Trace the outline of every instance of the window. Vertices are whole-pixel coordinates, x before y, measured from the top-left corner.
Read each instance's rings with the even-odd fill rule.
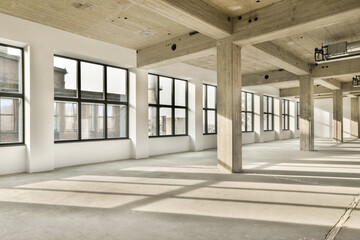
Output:
[[[148,81],[148,101],[149,105],[148,114],[148,134],[150,137],[163,136],[178,136],[187,135],[187,120],[188,116],[187,105],[187,81],[173,78],[149,74]]]
[[[54,56],[54,83],[55,101],[54,105],[55,111],[55,115],[54,138],[56,142],[87,140],[112,139],[128,138],[128,73],[126,69],[95,63],[59,56]]]
[[[241,104],[242,118],[242,131],[245,132],[252,132],[253,130],[253,119],[254,115],[253,104],[253,93],[246,92],[242,91],[242,100]]]
[[[297,130],[300,130],[300,102],[297,102]]]
[[[282,130],[289,130],[290,117],[289,110],[290,106],[289,108],[289,100],[283,99],[282,102]]]
[[[217,98],[217,90],[216,86],[209,85],[205,84],[203,84],[203,133],[206,134],[216,134],[217,132],[217,118],[216,120],[217,110],[216,104]]]
[[[274,98],[269,96],[264,96],[264,100],[263,98],[264,104],[263,102],[264,108],[264,131],[273,131],[274,129]]]
[[[0,145],[11,144],[24,144],[24,122],[23,118],[24,114],[24,92],[23,85],[24,87],[23,74],[23,49],[5,45],[0,45]]]

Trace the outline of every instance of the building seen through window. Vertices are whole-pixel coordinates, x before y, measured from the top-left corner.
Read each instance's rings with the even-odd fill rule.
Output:
[[[203,84],[203,133],[206,134],[216,134],[217,132],[217,87],[215,86],[210,85],[206,84]]]
[[[98,139],[115,139],[128,137],[128,102],[127,87],[128,83],[127,70],[110,66],[57,56],[54,56],[54,83],[55,101],[54,105],[55,111],[55,122],[54,131],[55,141],[93,140]]]
[[[23,50],[15,47],[0,45],[0,144],[6,144],[23,143],[23,103],[24,99],[23,88]]]
[[[149,105],[148,112],[148,134],[150,137],[159,136],[187,135],[187,81],[173,78],[149,74],[148,79],[148,101]]]

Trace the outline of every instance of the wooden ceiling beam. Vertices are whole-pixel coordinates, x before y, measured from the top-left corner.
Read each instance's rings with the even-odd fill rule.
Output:
[[[236,44],[243,45],[252,45],[277,39],[319,28],[327,26],[332,23],[342,22],[351,15],[357,15],[360,9],[360,1],[358,0],[299,0],[286,0],[257,10],[243,15],[241,17],[233,18],[233,39]]]
[[[262,56],[262,60],[278,67],[292,73],[299,75],[308,75],[310,72],[310,65],[298,57],[287,51],[281,48],[275,44],[271,42],[265,42],[258,44],[252,46],[255,52],[257,51]]]
[[[205,35],[215,39],[219,39],[231,36],[232,32],[232,24],[231,20],[229,16],[201,0],[188,0],[184,1],[174,0],[130,0],[134,3],[138,4],[171,20],[195,30]]]

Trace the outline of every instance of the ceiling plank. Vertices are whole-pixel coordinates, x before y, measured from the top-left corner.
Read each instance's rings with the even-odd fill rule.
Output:
[[[230,18],[224,13],[220,11],[214,7],[201,0],[188,0],[184,1],[174,0],[154,0],[150,1],[146,0],[130,0],[134,3],[136,3],[171,20],[181,24],[204,34],[210,37],[215,39],[219,39],[227,37],[232,34],[232,23]]]
[[[308,75],[310,72],[310,65],[298,57],[287,51],[283,49],[271,42],[265,42],[257,44],[252,47],[257,51],[261,52],[262,60],[263,60],[289,72],[299,75]]]
[[[360,0],[344,0],[340,1],[336,0],[286,0],[257,10],[243,15],[239,18],[233,18],[233,38],[235,43],[241,45],[250,45],[273,40],[296,34],[300,32],[304,32],[329,25],[329,23],[334,23],[344,21],[350,16],[358,14],[360,7]]]
[[[137,66],[145,68],[159,67],[165,65],[177,62],[181,62],[196,58],[207,56],[212,54],[216,54],[216,41],[209,37],[200,33],[193,34],[189,33],[169,40],[146,48],[138,50],[137,57]]]

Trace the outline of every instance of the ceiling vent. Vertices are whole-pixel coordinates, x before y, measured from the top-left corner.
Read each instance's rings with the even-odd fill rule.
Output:
[[[334,44],[324,46],[323,45],[321,49],[315,47],[315,53],[314,55],[316,63],[320,63],[332,61],[338,61],[338,60],[351,58],[360,57],[360,41],[356,41],[358,42],[347,43],[349,42],[342,42]]]

